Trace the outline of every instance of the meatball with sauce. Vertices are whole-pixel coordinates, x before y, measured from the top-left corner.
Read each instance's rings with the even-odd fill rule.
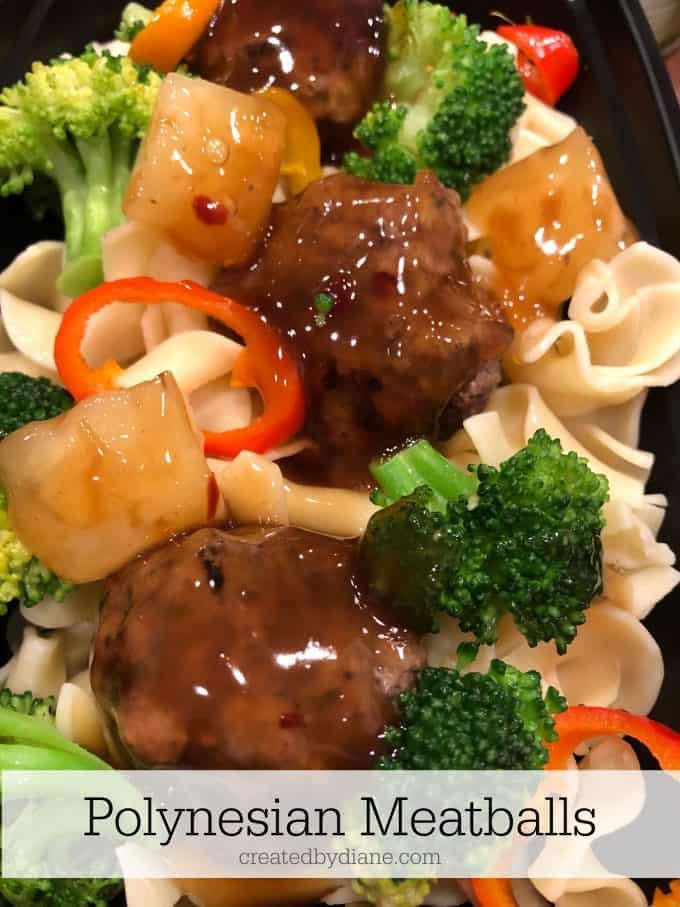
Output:
[[[217,282],[220,290],[252,306],[285,335],[302,360],[309,407],[306,434],[317,444],[318,452],[296,462],[303,479],[352,486],[366,481],[371,458],[413,436],[448,437],[466,417],[481,410],[500,379],[499,360],[511,342],[513,332],[504,319],[501,307],[474,282],[465,254],[466,234],[457,193],[444,187],[432,173],[419,173],[414,186],[379,184],[340,173],[314,183],[299,197],[274,208],[270,228],[257,261],[248,268],[223,271]]]
[[[395,696],[412,683],[412,673],[424,663],[420,644],[412,632],[395,626],[384,608],[360,594],[354,580],[356,545],[292,529],[244,529],[235,531],[206,528],[181,537],[133,561],[109,580],[96,639],[91,675],[93,688],[112,732],[134,766],[212,769],[337,769],[370,768],[381,751],[384,726],[395,717]]]
[[[278,0],[226,0],[212,21],[196,52],[194,66],[203,77],[243,92],[258,91],[272,85],[278,85],[295,93],[316,119],[342,124],[353,124],[361,118],[375,98],[382,75],[382,0],[307,0],[303,4]]]

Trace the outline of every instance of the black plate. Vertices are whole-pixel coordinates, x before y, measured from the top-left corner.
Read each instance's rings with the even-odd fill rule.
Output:
[[[497,23],[489,11],[499,9],[515,22],[530,17],[536,22],[566,30],[572,35],[582,55],[583,69],[579,80],[565,99],[563,108],[578,119],[594,137],[623,208],[646,240],[680,257],[680,110],[649,27],[637,0],[497,0],[455,0],[451,5],[474,20],[494,28]],[[63,51],[78,51],[87,41],[110,39],[125,0],[37,0],[28,6],[20,0],[4,0],[0,7],[0,85],[20,78],[32,60],[49,58]],[[665,493],[669,499],[669,512],[661,536],[680,552],[680,486],[676,466],[680,461],[680,387],[652,392],[644,415],[642,445],[657,455],[650,491]],[[663,649],[667,677],[653,716],[680,730],[680,632],[674,609],[680,606],[680,588],[655,610],[647,623]],[[17,199],[2,201],[0,213],[6,226],[0,235],[0,267],[4,265],[27,244],[52,232],[58,237],[58,224],[34,225]]]

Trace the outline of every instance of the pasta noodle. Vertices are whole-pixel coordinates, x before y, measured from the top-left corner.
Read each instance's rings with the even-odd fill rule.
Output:
[[[230,372],[243,347],[217,332],[207,331],[189,331],[171,336],[127,369],[118,381],[120,387],[130,387],[149,380],[166,371],[172,372],[181,390],[186,394],[190,394],[194,391]],[[196,355],[196,350],[200,350],[200,355]]]
[[[505,362],[507,372],[513,382],[535,384],[550,407],[561,417],[577,417],[628,402],[650,387],[670,385],[680,378],[680,263],[671,256],[644,243],[636,243],[608,263],[593,261],[581,274],[570,306],[568,321],[537,320],[518,336]]]
[[[188,396],[196,427],[218,432],[243,427],[249,424],[254,416],[251,394],[247,389],[230,387],[228,376],[243,348],[240,344],[216,332],[205,330],[188,330],[168,337],[152,347],[148,353],[127,369],[119,381],[120,386],[131,387],[166,371],[172,372],[180,388]]]
[[[31,299],[36,305],[60,312],[64,310],[68,301],[57,292],[56,283],[63,267],[64,257],[64,246],[62,242],[42,241],[31,245],[21,252],[0,275],[0,288],[20,298]]]
[[[18,353],[53,380],[58,382],[53,355],[54,340],[60,324],[60,315],[70,302],[56,292],[56,282],[63,260],[63,244],[43,242],[29,247],[0,275],[0,310],[4,331],[0,338],[1,353]],[[139,321],[143,307],[115,305],[106,308],[90,321],[83,344],[83,353],[90,364],[97,365],[112,357],[125,362],[130,361],[145,352]],[[22,360],[0,360],[0,368],[7,370],[18,364],[26,365]]]
[[[534,879],[533,884],[546,899],[557,907],[648,907],[646,897],[640,888],[630,879],[614,876],[607,878],[588,878],[561,880]],[[598,865],[592,851],[584,862],[584,877],[593,864]],[[593,867],[592,872],[597,871]]]
[[[66,666],[63,636],[58,632],[45,636],[38,633],[34,627],[27,626],[19,649],[14,658],[5,684],[16,693],[30,690],[35,697],[57,696],[62,685],[66,679]]]
[[[621,708],[639,714],[649,714],[657,698],[663,679],[663,661],[659,647],[647,629],[631,614],[605,600],[600,600],[589,609],[585,623],[564,656],[558,656],[553,644],[543,643],[531,649],[510,619],[502,621],[499,639],[495,645],[482,647],[470,670],[485,672],[493,658],[501,658],[521,670],[536,670],[541,673],[545,685],[557,687],[571,704]],[[439,619],[440,632],[427,638],[428,662],[435,666],[455,666],[456,651],[460,643],[470,641],[472,637],[461,632],[455,620],[444,617]],[[606,650],[607,659],[600,654]]]
[[[92,752],[106,759],[108,752],[108,747],[104,735],[97,705],[93,695],[74,683],[65,682],[60,689],[56,707],[55,724],[58,731],[65,737]]]
[[[579,764],[579,770],[600,770],[617,771],[640,770],[640,763],[631,745],[618,736],[610,736],[596,742]]]
[[[129,221],[106,234],[102,243],[103,264],[106,280],[112,280],[143,275],[170,282],[190,280],[205,286],[210,283],[216,272],[216,267],[191,257],[181,252],[159,231],[135,221]]]
[[[340,538],[356,538],[363,533],[370,517],[378,509],[371,503],[367,494],[343,489],[302,486],[284,479],[279,467],[266,458],[249,452],[242,452],[232,463],[215,466],[217,482],[233,516],[238,522],[271,525],[289,525]]]
[[[6,290],[0,289],[0,310],[3,326],[12,348],[41,369],[52,373],[56,373],[53,351],[55,339],[60,325],[60,315],[56,312],[15,296]]]
[[[153,858],[149,850],[134,844],[127,844],[116,849],[116,853],[125,882],[125,895],[127,907],[174,907],[182,898],[182,892],[173,880],[165,879],[152,879],[144,878],[142,874]]]
[[[222,377],[195,390],[190,397],[191,408],[196,425],[201,429],[218,432],[244,427],[250,424],[254,417],[252,396],[248,389],[231,387],[229,377]]]
[[[491,396],[486,412],[465,421],[463,430],[444,446],[445,453],[457,462],[464,462],[469,454],[490,465],[497,465],[522,448],[539,428],[544,428],[550,436],[560,440],[564,449],[575,451],[589,460],[594,471],[605,474],[610,484],[612,498],[637,503],[641,499],[651,466],[651,459],[645,459],[646,469],[641,466],[640,452],[621,444],[603,431],[599,435],[599,458],[580,443],[543,400],[537,388],[531,385],[512,384],[497,391]]]
[[[0,373],[9,372],[19,372],[34,377],[46,377],[56,383],[59,383],[57,375],[48,369],[43,368],[20,353],[16,352],[9,352],[5,353],[0,353]]]
[[[169,282],[188,280],[207,286],[215,275],[215,268],[182,253],[159,231],[132,220],[107,233],[102,243],[104,271],[107,280],[111,280],[142,275]],[[149,306],[142,316],[140,311],[145,347],[148,352],[165,339],[183,331],[206,330],[208,326],[207,316],[175,303],[169,302],[159,306]]]
[[[630,879],[622,878],[612,878],[600,880],[585,879],[568,881],[563,894],[556,901],[555,907],[648,907],[646,897],[638,885]]]
[[[122,863],[125,880],[125,895],[127,907],[175,907],[181,901],[182,895],[180,890],[171,879],[146,879],[130,878],[125,872],[126,864]]]
[[[233,517],[242,524],[278,525],[282,526],[289,525],[288,509],[282,474],[280,469],[276,464],[265,458],[249,452],[241,452],[232,463],[222,467],[216,474],[218,484]]]

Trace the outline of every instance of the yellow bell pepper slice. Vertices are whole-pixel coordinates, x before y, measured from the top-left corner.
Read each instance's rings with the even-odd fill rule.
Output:
[[[301,102],[289,91],[280,87],[275,86],[263,90],[260,94],[280,109],[284,114],[287,120],[284,157],[281,172],[288,182],[289,190],[296,195],[302,192],[309,184],[322,176],[321,161],[321,143],[315,121]]]

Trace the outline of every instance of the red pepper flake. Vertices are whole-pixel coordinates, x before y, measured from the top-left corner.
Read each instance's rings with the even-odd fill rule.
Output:
[[[295,713],[290,713],[282,714],[279,719],[279,726],[283,729],[294,729],[303,726],[304,723],[302,715],[294,712]]]
[[[193,200],[193,209],[198,219],[209,226],[220,226],[225,224],[228,217],[228,213],[226,207],[222,203],[204,195],[196,195]]]

